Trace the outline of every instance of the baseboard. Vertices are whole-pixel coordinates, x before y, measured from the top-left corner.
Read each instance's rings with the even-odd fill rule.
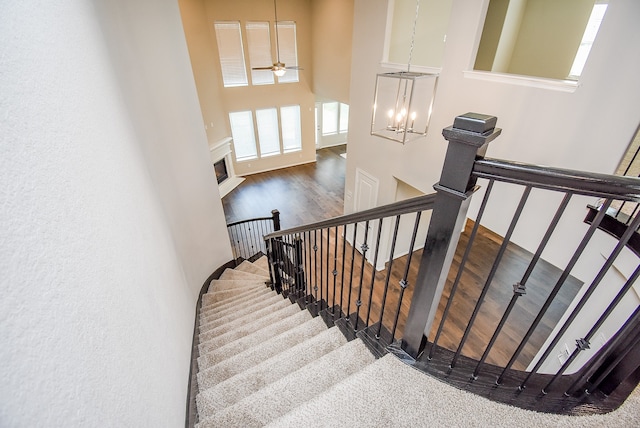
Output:
[[[197,422],[196,397],[198,393],[197,380],[197,359],[199,356],[198,348],[199,328],[199,319],[202,296],[206,293],[212,280],[217,279],[221,276],[225,269],[229,268],[233,269],[236,265],[234,259],[223,265],[211,274],[205,281],[200,291],[196,305],[194,326],[192,342],[191,361],[188,382],[187,398],[185,420],[185,428],[193,428]]]

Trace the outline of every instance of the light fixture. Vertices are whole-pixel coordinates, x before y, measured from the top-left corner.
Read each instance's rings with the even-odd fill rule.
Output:
[[[270,70],[278,77],[284,76],[287,70],[304,70],[297,66],[292,66],[286,67],[284,63],[280,61],[279,41],[278,28],[277,7],[276,0],[274,0],[274,12],[275,22],[276,40],[276,44],[277,62],[273,63],[273,65],[265,67],[252,67],[252,70]]]
[[[410,72],[419,7],[419,0],[416,0],[416,10],[411,41],[407,71],[377,74],[371,128],[371,134],[395,141],[403,143],[422,137],[426,135],[430,119],[437,80],[437,74]]]

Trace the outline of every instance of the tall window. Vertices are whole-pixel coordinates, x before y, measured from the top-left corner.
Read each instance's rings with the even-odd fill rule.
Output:
[[[219,21],[214,23],[224,86],[227,87],[248,86],[248,81],[246,71],[241,33],[240,22],[221,22]]]
[[[256,119],[258,131],[258,137],[260,148],[260,153],[262,157],[280,154],[280,140],[278,126],[278,116],[276,108],[269,108],[267,109],[256,110]]]
[[[280,60],[287,66],[291,66],[298,65],[297,58],[296,31],[296,24],[292,21],[281,21],[277,23],[278,31],[278,36],[280,56]],[[288,69],[284,76],[278,78],[278,83],[298,82],[299,80],[298,71]]]
[[[270,26],[269,22],[247,22],[246,27],[246,31],[248,44],[249,58],[249,62],[252,68],[251,73],[252,85],[274,84],[274,74],[269,70],[253,70],[254,67],[267,67],[272,65],[270,31]]]
[[[569,79],[577,79],[581,74],[594,41],[605,14],[608,5],[605,3],[596,3],[593,8],[586,27],[582,39],[571,68],[569,75]]]
[[[302,149],[300,115],[300,106],[298,105],[282,107],[280,108],[281,117],[283,148],[285,153],[300,150]]]
[[[239,112],[233,112],[229,113],[230,122],[236,159],[239,160],[245,160],[257,158],[257,153],[254,128],[253,123],[253,116],[251,111],[241,111]]]

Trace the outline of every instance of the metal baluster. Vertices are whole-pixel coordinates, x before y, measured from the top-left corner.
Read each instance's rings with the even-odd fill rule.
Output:
[[[383,219],[381,218],[379,219],[378,228],[376,242],[375,247],[374,258],[372,266],[372,275],[370,287],[370,291],[366,319],[365,324],[368,328],[369,324],[374,288],[376,274],[376,270],[379,252],[382,227]]]
[[[493,186],[495,180],[491,179],[488,184],[471,233],[457,272],[456,277],[454,281],[444,310],[432,345],[429,352],[428,359],[430,361],[433,357],[433,353],[441,335],[455,295],[467,262],[478,229],[492,190]]]
[[[343,299],[344,284],[345,266],[346,241],[347,229],[347,225],[343,225],[343,234],[342,257],[342,268],[341,278],[340,301],[340,305],[341,309],[344,308]]]
[[[413,251],[421,217],[422,212],[417,212],[412,235],[410,243],[408,257],[403,277],[399,284],[401,289],[398,299],[398,303],[397,307],[396,314],[391,334],[391,341],[393,342],[395,339],[395,333],[397,326],[399,318],[401,307],[402,302],[405,291],[408,286],[408,278],[410,266],[413,254]]]
[[[538,370],[553,348],[559,341],[570,325],[575,319],[613,264],[615,260],[637,228],[640,224],[640,215],[635,217],[631,227],[628,227],[614,249],[581,299],[552,341],[543,355],[522,383],[522,388],[532,374]],[[549,387],[567,368],[567,362],[571,362],[577,356],[577,352],[575,351],[563,366],[550,382],[542,390],[543,394],[546,394],[545,389]],[[578,351],[586,349],[590,335],[585,338],[577,341],[577,345]],[[623,296],[617,296],[614,302],[619,298]],[[609,314],[609,307],[605,313]],[[636,270],[634,276],[640,271]],[[632,286],[632,283],[627,286]]]
[[[325,270],[326,268],[325,275],[325,288],[326,304],[327,310],[329,307],[329,268],[330,246],[330,228],[327,228],[326,231],[327,236],[326,247],[326,261]]]
[[[317,254],[318,249],[317,242],[317,229],[313,231],[314,233],[314,244],[313,248],[314,252],[314,279],[315,277],[313,289],[314,291],[314,304],[317,308],[318,300],[318,281],[317,283],[318,275],[318,266],[317,259],[318,261]]]
[[[323,231],[324,230],[320,229],[320,263],[319,267],[320,273],[320,280],[319,284],[320,292],[320,306],[319,310],[323,310],[323,305],[322,303],[324,299],[323,298]]]
[[[353,236],[351,248],[351,262],[349,282],[349,289],[347,305],[346,319],[349,320],[350,318],[350,310],[352,293],[353,285],[353,273],[355,261],[355,251],[356,241],[357,227],[357,223],[354,223],[353,226],[354,227],[353,232]]]
[[[335,317],[336,295],[336,286],[338,271],[337,272],[338,246],[338,226],[336,226],[334,230],[334,264],[332,273],[333,277],[333,291],[332,295],[333,299],[332,304],[332,317]]]
[[[629,290],[640,275],[640,266],[639,264],[614,299],[585,336],[583,338],[576,340],[576,347],[573,352],[555,375],[547,384],[543,389],[543,393],[562,375],[579,354],[583,350],[589,349],[590,339],[595,335],[597,331],[608,318]]]
[[[481,367],[493,346],[496,340],[519,297],[526,294],[526,284],[530,276],[538,262],[544,249],[546,246],[568,204],[572,196],[572,193],[566,193],[553,218],[542,240],[539,245],[537,250],[529,264],[520,282],[514,284],[514,293],[508,306],[504,313],[472,375],[473,380],[477,379],[478,374]]]
[[[304,243],[303,244],[303,255],[305,263],[305,282],[304,299],[305,303],[308,303],[308,297],[310,294],[310,286],[311,282],[310,271],[310,232],[303,232]]]
[[[358,294],[356,302],[356,317],[354,326],[354,330],[358,330],[359,314],[360,308],[362,304],[361,298],[362,296],[362,287],[364,276],[364,271],[366,260],[366,253],[369,247],[367,243],[368,241],[369,219],[365,223],[364,241],[361,247],[362,253],[362,260],[360,272],[360,277]]]
[[[506,233],[491,270],[476,304],[459,345],[450,365],[451,368],[454,368],[458,358],[467,339],[482,304],[495,275],[495,274],[505,252],[511,236],[516,226],[532,188],[531,186],[527,186],[524,191],[519,204],[516,210],[516,212]]]
[[[383,323],[383,318],[390,277],[391,277],[391,272],[394,259],[393,258],[396,243],[397,239],[398,230],[400,219],[400,214],[396,218],[391,246],[389,259],[387,272],[381,305],[381,307],[378,330],[375,336],[376,339],[380,339],[380,335]]]
[[[532,334],[539,324],[547,310],[555,298],[557,294],[569,275],[592,236],[595,232],[605,215],[612,202],[612,199],[607,199],[588,229],[574,254],[568,263],[565,269],[556,283],[550,294],[538,313],[532,324],[518,346],[516,350],[496,381],[497,384],[501,384],[507,370],[509,370],[521,353]],[[522,385],[518,388],[523,389]]]

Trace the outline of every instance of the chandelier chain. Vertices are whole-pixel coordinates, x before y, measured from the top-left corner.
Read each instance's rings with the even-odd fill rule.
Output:
[[[412,57],[415,41],[415,37],[418,17],[419,12],[420,0],[416,0],[416,7],[412,33],[409,53],[409,57],[407,69],[407,72],[411,71],[410,70],[411,63]]]

